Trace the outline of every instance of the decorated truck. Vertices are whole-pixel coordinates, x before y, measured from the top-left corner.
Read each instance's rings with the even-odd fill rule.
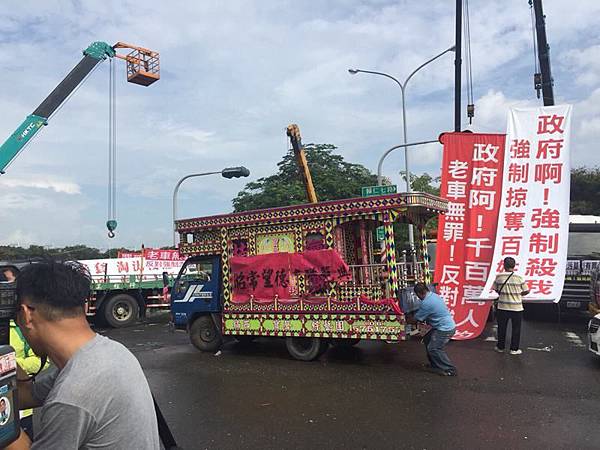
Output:
[[[192,344],[201,351],[218,351],[227,335],[246,342],[260,336],[285,338],[287,348],[292,357],[301,360],[315,360],[330,344],[353,345],[361,340],[401,341],[407,339],[402,300],[416,281],[431,282],[425,227],[426,221],[447,210],[447,200],[426,193],[402,193],[364,198],[356,198],[180,220],[174,224],[180,237],[180,253],[188,257],[179,273],[171,292],[171,313],[174,326],[188,331]],[[394,229],[395,223],[413,223],[419,235],[415,258],[407,258],[396,251]],[[383,242],[377,242],[377,230],[383,226]]]
[[[91,295],[86,304],[86,314],[97,319],[112,327],[123,327],[133,323],[150,309],[163,309],[168,310],[170,306],[170,289],[177,274],[184,262],[176,250],[158,250],[146,249],[143,254],[135,255],[124,255],[129,257],[106,259],[84,260],[78,261],[87,267],[91,275],[92,281],[92,290]]]

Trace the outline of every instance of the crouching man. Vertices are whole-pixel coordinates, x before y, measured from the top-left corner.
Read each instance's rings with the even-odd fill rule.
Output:
[[[414,288],[415,294],[422,300],[420,308],[416,312],[413,317],[407,316],[407,323],[425,322],[433,328],[425,335],[423,341],[425,345],[427,357],[430,364],[430,370],[441,375],[450,376],[456,376],[457,372],[455,367],[451,362],[444,349],[445,346],[455,333],[456,325],[443,299],[435,293],[430,291],[425,283],[417,283]]]
[[[28,380],[23,371],[19,371],[19,399],[21,408],[40,407],[40,425],[36,428],[33,444],[23,431],[18,439],[8,449],[83,449],[94,448],[117,449],[160,449],[156,415],[149,387],[138,361],[123,345],[97,334],[89,327],[84,310],[84,303],[90,291],[90,278],[85,268],[77,263],[41,262],[25,267],[17,276],[18,309],[16,321],[33,351],[38,355],[46,356],[56,365],[32,381]]]

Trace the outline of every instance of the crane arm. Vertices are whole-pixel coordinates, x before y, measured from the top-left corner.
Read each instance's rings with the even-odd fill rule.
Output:
[[[553,87],[553,79],[551,74],[550,55],[550,48],[547,40],[545,22],[545,16],[543,12],[542,0],[533,0],[533,5],[535,17],[535,24],[537,40],[537,50],[541,73],[541,84],[539,87],[542,91],[544,106],[551,106],[555,105]],[[538,99],[539,97],[539,90],[538,92]]]
[[[50,117],[91,72],[98,63],[109,57],[114,57],[116,53],[113,47],[104,42],[94,42],[83,52],[84,56],[80,61],[37,108],[23,122],[16,130],[0,147],[0,173],[4,173],[4,170],[18,154],[37,133],[41,127],[47,124]]]
[[[287,134],[290,139],[305,188],[306,189],[307,197],[310,203],[318,203],[317,197],[303,147],[301,142],[301,138],[299,128],[296,124],[292,124],[287,127]]]

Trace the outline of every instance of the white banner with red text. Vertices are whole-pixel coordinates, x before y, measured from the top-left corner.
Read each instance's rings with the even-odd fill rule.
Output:
[[[513,107],[508,114],[507,150],[504,162],[503,193],[499,214],[493,261],[493,267],[484,290],[483,297],[491,298],[496,296],[491,289],[497,272],[503,271],[503,259],[510,256],[516,260],[516,273],[523,275],[531,293],[524,297],[524,301],[558,302],[561,296],[566,270],[569,220],[570,172],[570,145],[571,105],[554,106],[523,109]]]

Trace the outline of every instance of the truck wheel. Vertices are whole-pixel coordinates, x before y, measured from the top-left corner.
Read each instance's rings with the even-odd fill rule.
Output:
[[[105,321],[112,327],[117,328],[124,327],[133,324],[138,319],[139,313],[139,306],[135,298],[127,294],[118,294],[111,298],[103,305],[104,317]]]
[[[317,358],[327,350],[328,343],[324,340],[319,338],[310,338],[288,337],[286,339],[286,346],[289,353],[295,359],[303,361],[311,361]]]
[[[207,352],[215,352],[222,346],[222,337],[220,332],[215,325],[211,317],[207,316],[201,316],[192,323],[189,330],[190,341],[199,350]]]
[[[359,343],[361,339],[359,338],[344,338],[340,339],[332,339],[331,342],[333,346],[338,347],[345,347],[345,348],[354,346],[358,344]]]

